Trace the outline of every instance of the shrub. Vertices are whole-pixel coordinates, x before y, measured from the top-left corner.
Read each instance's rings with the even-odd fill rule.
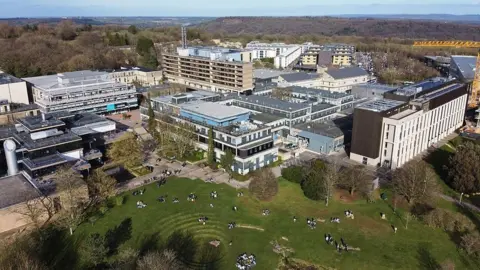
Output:
[[[120,197],[116,197],[115,200],[117,206],[120,206],[124,204],[124,197],[122,196],[118,196]]]
[[[446,231],[451,232],[465,232],[470,230],[474,228],[475,226],[472,221],[463,215],[459,213],[455,213],[444,209],[438,209],[438,208],[431,211],[423,216],[423,221],[429,226],[435,228],[440,228]]]
[[[460,244],[461,248],[465,250],[469,255],[474,255],[479,256],[480,254],[480,234],[477,232],[472,232],[462,235]]]
[[[302,184],[300,183],[303,181],[304,175],[304,171],[303,167],[297,166],[293,166],[291,167],[283,168],[281,171],[281,173],[282,177],[291,182]]]
[[[270,168],[265,168],[255,173],[252,180],[249,185],[249,190],[254,196],[260,200],[269,200],[273,198],[277,194],[278,190],[278,182]]]
[[[100,207],[99,208],[99,212],[103,215],[104,214],[109,210],[107,206],[102,206]]]

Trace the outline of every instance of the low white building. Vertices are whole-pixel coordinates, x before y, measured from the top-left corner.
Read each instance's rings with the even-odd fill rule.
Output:
[[[275,57],[274,60],[274,66],[277,68],[285,68],[295,63],[299,58],[302,54],[302,47],[300,46],[295,46],[289,48]]]
[[[115,70],[109,75],[111,79],[115,80],[116,82],[129,84],[130,85],[136,83],[142,86],[152,86],[161,84],[163,79],[162,71],[158,70],[153,70],[148,68],[142,67],[122,67],[119,69]]]
[[[369,78],[369,74],[363,69],[358,67],[345,67],[337,69],[333,68],[325,69],[319,68],[317,73],[321,74],[318,82],[315,86],[323,89],[328,90],[336,92],[344,92],[349,91],[356,85],[368,82]]]

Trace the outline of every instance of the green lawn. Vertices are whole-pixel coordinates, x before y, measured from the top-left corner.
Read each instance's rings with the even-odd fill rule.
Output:
[[[408,230],[405,230],[401,219],[394,215],[387,201],[378,200],[374,203],[367,204],[363,199],[349,203],[334,201],[326,208],[323,203],[309,200],[305,198],[299,186],[281,179],[279,193],[271,202],[260,202],[253,198],[245,191],[245,197],[236,197],[237,191],[226,185],[208,184],[198,180],[182,179],[170,179],[166,185],[159,188],[154,184],[147,186],[144,196],[134,197],[128,194],[124,205],[113,207],[93,225],[84,223],[74,234],[82,238],[89,233],[98,232],[103,234],[131,217],[132,235],[119,249],[129,246],[143,250],[155,243],[167,243],[170,235],[177,230],[194,234],[196,248],[186,242],[191,242],[187,236],[178,234],[175,239],[168,244],[178,250],[185,261],[204,269],[234,269],[235,258],[242,252],[253,253],[257,256],[257,269],[275,269],[279,261],[279,256],[272,251],[271,240],[278,240],[280,244],[293,248],[295,252],[292,257],[307,261],[318,265],[340,269],[429,269],[449,258],[456,264],[456,269],[475,269],[474,265],[459,252],[447,233],[426,227],[418,221],[411,221]],[[324,233],[330,233],[338,241],[342,236],[350,246],[359,248],[362,250],[338,254],[333,247],[325,244]],[[306,224],[306,217],[325,219],[326,223],[318,222],[316,230],[309,229]],[[235,221],[239,225],[248,225],[265,230],[238,227],[228,231],[227,222]],[[352,210],[356,216],[354,220],[345,220],[343,210]],[[218,238],[222,243],[218,249],[205,243]],[[189,202],[185,199],[191,191],[198,196],[197,202]],[[143,209],[136,209],[136,200],[143,200],[148,206]],[[205,226],[196,220],[204,214],[210,219]],[[156,197],[168,194],[167,203],[156,202]],[[333,224],[329,222],[330,217],[340,217],[341,224]],[[213,201],[209,195],[215,189],[220,197]],[[262,211],[265,207],[271,211],[270,216],[262,216]],[[380,219],[380,212],[386,213],[388,221]],[[397,235],[392,232],[391,223],[398,227]],[[179,197],[180,203],[172,204],[173,197]],[[292,216],[298,216],[298,221],[294,224]],[[238,207],[238,212],[231,211],[234,205]],[[214,204],[214,208],[209,207],[210,202]],[[233,245],[229,246],[228,241],[233,241]],[[281,239],[285,236],[289,241]]]

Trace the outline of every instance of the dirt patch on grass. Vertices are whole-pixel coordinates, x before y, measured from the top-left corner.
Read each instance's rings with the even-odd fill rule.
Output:
[[[354,193],[352,196],[347,190],[339,189],[337,189],[335,192],[334,196],[334,200],[339,201],[343,203],[351,203],[358,200],[363,199],[358,193]]]
[[[379,216],[377,221],[373,218],[369,217],[360,216],[355,218],[355,225],[359,230],[368,235],[377,235],[380,233],[390,233],[392,229],[391,230],[391,225],[389,221],[387,220],[381,220],[380,216]]]
[[[256,226],[245,224],[239,224],[235,227],[250,229],[261,231],[263,232],[264,230],[263,228]]]

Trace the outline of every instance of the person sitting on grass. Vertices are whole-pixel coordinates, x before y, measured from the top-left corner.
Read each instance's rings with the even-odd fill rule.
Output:
[[[147,205],[142,201],[137,201],[136,206],[137,204],[137,208],[142,209],[140,208],[145,208]]]
[[[236,227],[236,223],[235,222],[231,222],[229,223],[228,224],[228,229],[232,229]]]
[[[165,198],[167,196],[160,196],[160,198],[159,196],[157,200],[162,203],[164,203],[166,201]]]
[[[268,209],[264,209],[262,212],[262,215],[267,216],[271,213],[270,212]]]
[[[197,196],[195,194],[191,193],[190,193],[187,198],[188,201],[195,202],[195,201],[197,198]]]
[[[236,212],[237,210],[238,212],[238,208],[235,206],[233,206],[232,210]]]
[[[173,203],[179,203],[179,200],[176,196],[173,200]]]

